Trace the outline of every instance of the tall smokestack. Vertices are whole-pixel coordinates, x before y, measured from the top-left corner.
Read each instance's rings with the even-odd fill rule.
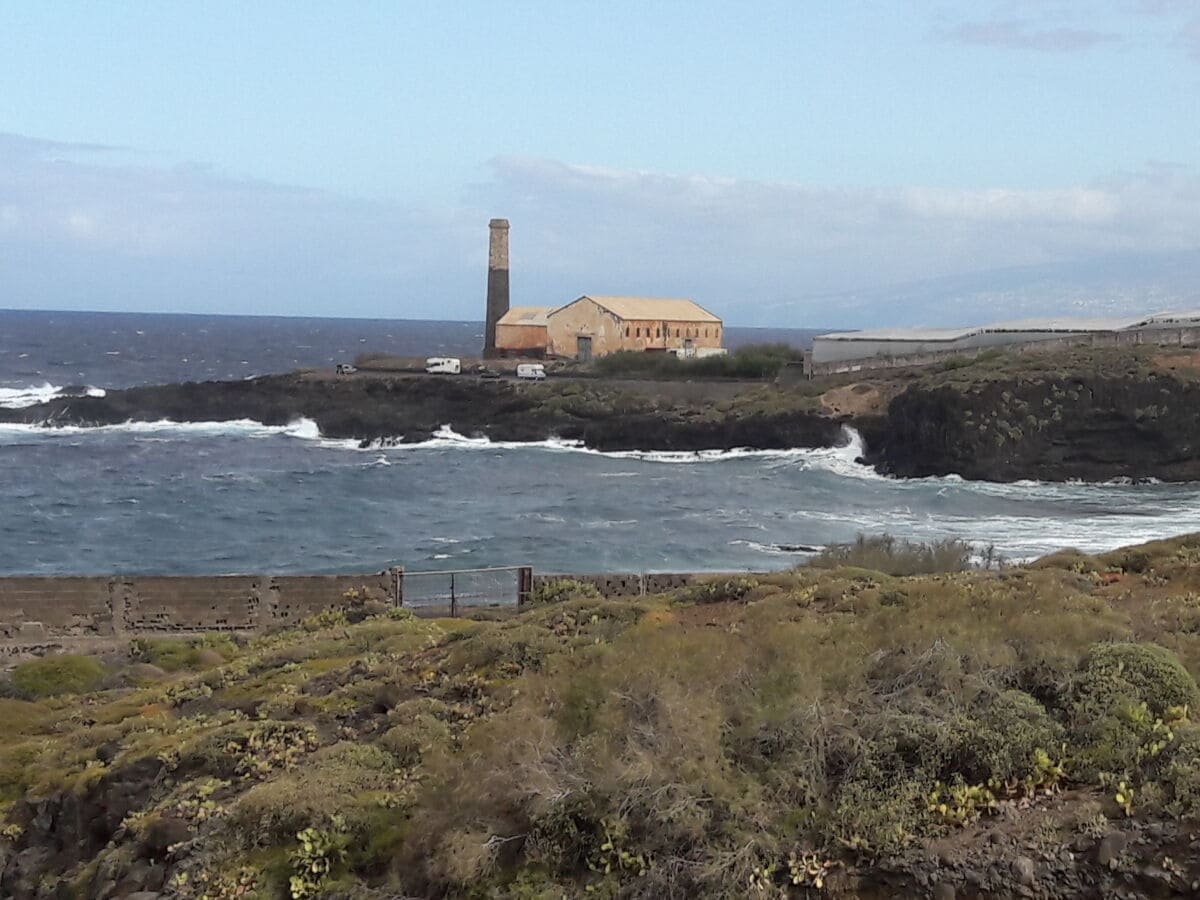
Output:
[[[505,219],[492,219],[489,223],[490,232],[484,355],[485,358],[495,358],[498,354],[495,343],[497,322],[509,309],[510,304],[509,291],[509,222]]]

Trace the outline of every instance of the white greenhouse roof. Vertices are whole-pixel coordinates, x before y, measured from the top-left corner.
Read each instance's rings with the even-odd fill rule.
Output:
[[[958,328],[935,328],[917,327],[872,329],[818,335],[815,340],[852,341],[866,341],[941,342],[959,340],[982,334],[1016,332],[1068,333],[1106,332],[1194,324],[1200,324],[1200,310],[1193,310],[1124,317],[1101,317],[1087,318],[1051,317],[1001,322],[988,325]]]

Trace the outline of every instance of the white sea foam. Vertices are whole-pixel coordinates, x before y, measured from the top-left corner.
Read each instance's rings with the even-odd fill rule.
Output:
[[[60,388],[48,383],[44,383],[40,385],[16,388],[0,388],[0,407],[15,409],[35,405],[49,400],[56,396]]]
[[[99,434],[128,434],[142,440],[169,440],[176,437],[183,439],[200,436],[209,437],[264,438],[281,436],[310,441],[341,448],[357,448],[358,442],[351,440],[333,440],[322,437],[315,422],[306,418],[300,418],[284,426],[272,426],[250,419],[198,422],[177,422],[165,419],[154,421],[132,421],[116,424],[93,426],[67,425],[59,426],[52,423],[0,423],[0,441],[5,436],[19,436],[52,439],[60,437]]]
[[[690,451],[633,450],[623,451],[603,451],[586,447],[582,442],[553,438],[531,442],[494,441],[486,437],[468,437],[457,432],[449,425],[442,425],[428,440],[408,443],[372,442],[367,449],[404,451],[451,450],[534,450],[583,454],[605,458],[669,464],[711,463],[753,459],[798,462],[814,468],[822,468],[848,477],[881,478],[873,469],[858,462],[863,453],[863,440],[854,429],[845,428],[846,444],[830,448],[755,449],[749,448],[717,449]],[[636,475],[636,473],[613,473],[622,476]]]
[[[24,408],[46,402],[60,395],[64,388],[45,382],[41,384],[15,388],[0,388],[0,407],[12,409]],[[104,397],[106,393],[105,389],[88,386],[85,391],[86,396],[93,397]]]

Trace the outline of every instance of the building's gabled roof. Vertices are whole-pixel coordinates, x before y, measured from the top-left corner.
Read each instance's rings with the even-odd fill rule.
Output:
[[[510,308],[498,321],[497,325],[546,326],[548,323],[548,314],[553,311],[553,307],[518,306]]]
[[[585,295],[572,302],[588,299],[624,320],[650,320],[694,322],[721,324],[721,319],[701,307],[693,301],[688,299],[605,296],[599,295]]]

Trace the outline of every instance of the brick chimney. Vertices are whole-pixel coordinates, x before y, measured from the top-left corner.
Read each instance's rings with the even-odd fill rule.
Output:
[[[485,333],[484,358],[493,358],[499,355],[496,346],[496,327],[499,320],[510,308],[509,288],[509,222],[505,219],[492,219],[489,223],[490,232]]]

